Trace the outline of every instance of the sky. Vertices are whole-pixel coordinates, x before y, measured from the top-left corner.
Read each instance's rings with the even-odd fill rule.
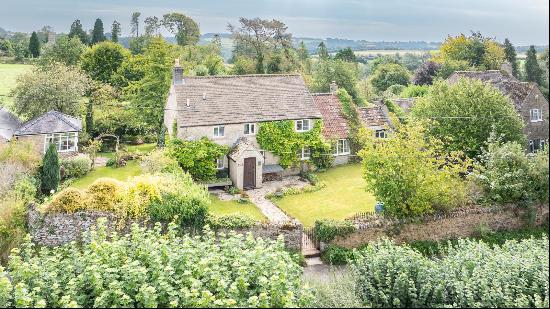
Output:
[[[295,37],[364,39],[370,41],[442,41],[449,35],[479,31],[486,36],[494,37],[500,41],[507,37],[516,45],[547,45],[549,40],[549,0],[360,0],[93,0],[0,0],[0,27],[13,31],[31,32],[45,25],[51,25],[56,32],[67,32],[73,20],[80,19],[86,28],[92,28],[94,20],[99,17],[103,20],[107,33],[113,20],[121,22],[124,35],[128,35],[130,14],[136,11],[142,12],[142,20],[148,16],[161,16],[166,13],[177,11],[190,16],[198,22],[202,33],[226,33],[228,23],[236,23],[239,17],[275,18],[284,22]]]

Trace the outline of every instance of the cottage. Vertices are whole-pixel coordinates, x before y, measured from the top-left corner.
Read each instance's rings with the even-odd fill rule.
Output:
[[[511,73],[503,70],[491,70],[487,71],[458,71],[454,73],[448,78],[448,82],[452,84],[457,82],[461,77],[476,79],[489,83],[501,91],[501,93],[510,98],[516,110],[523,120],[525,124],[524,131],[527,137],[528,141],[526,148],[530,152],[534,152],[545,147],[545,143],[548,141],[549,135],[548,114],[549,116],[549,104],[535,83],[521,82],[511,75]]]
[[[8,127],[6,131],[0,132],[3,135],[8,136],[7,140],[15,139],[23,141],[29,141],[33,143],[37,152],[44,154],[50,144],[55,144],[57,148],[58,152],[61,156],[69,156],[78,152],[78,135],[82,128],[82,124],[80,120],[65,114],[55,111],[50,111],[44,114],[22,124],[15,116],[11,115],[14,119]],[[2,119],[6,118],[6,111],[1,111],[0,116]]]
[[[296,132],[306,132],[312,129],[315,120],[321,120],[322,116],[315,106],[314,101],[301,76],[292,74],[276,75],[252,75],[230,76],[184,77],[182,69],[177,62],[173,72],[173,82],[170,89],[165,110],[165,123],[170,135],[182,139],[191,140],[206,137],[222,145],[228,146],[232,149],[228,155],[217,160],[218,169],[227,171],[234,185],[240,188],[250,188],[261,187],[265,175],[276,173],[292,174],[300,171],[295,169],[282,171],[278,156],[262,149],[256,140],[256,135],[262,123],[273,121],[289,120],[293,121]],[[302,149],[300,156],[302,160],[309,160],[309,149]]]
[[[15,132],[21,125],[21,121],[14,115],[6,109],[4,107],[0,107],[0,145],[7,142],[11,140]]]
[[[366,107],[359,107],[358,110],[360,119],[363,125],[374,132],[376,138],[386,138],[388,135],[388,130],[394,127],[389,117],[389,112],[387,107],[381,102],[378,102],[372,106]]]

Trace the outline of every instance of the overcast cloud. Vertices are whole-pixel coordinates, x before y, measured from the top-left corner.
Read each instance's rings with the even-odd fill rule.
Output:
[[[0,26],[8,30],[29,32],[40,28],[44,25],[50,25],[58,32],[67,32],[72,21],[78,17],[87,28],[92,28],[95,18],[100,17],[108,31],[113,20],[117,20],[123,24],[123,36],[128,34],[128,23],[130,14],[135,11],[141,11],[143,19],[148,16],[161,16],[165,13],[175,11],[183,12],[196,20],[200,25],[202,33],[215,32],[227,32],[227,22],[235,23],[240,16],[249,17],[276,18],[286,23],[294,36],[323,38],[332,37],[378,41],[412,41],[416,40],[442,41],[448,34],[467,33],[471,30],[480,31],[485,35],[495,37],[499,40],[509,37],[516,45],[536,44],[541,45],[548,45],[549,29],[549,0],[457,0],[453,1],[427,0],[408,1],[404,0],[197,0],[110,0],[83,1],[79,0],[0,0]]]

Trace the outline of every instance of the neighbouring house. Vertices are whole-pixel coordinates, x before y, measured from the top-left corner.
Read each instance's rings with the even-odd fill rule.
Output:
[[[505,70],[490,70],[488,71],[458,71],[454,73],[448,78],[448,82],[452,84],[457,82],[462,77],[466,78],[477,79],[489,83],[498,89],[501,93],[510,98],[516,110],[523,120],[525,124],[524,131],[528,140],[526,148],[529,152],[535,152],[540,149],[544,148],[549,138],[549,103],[535,83],[523,82],[518,80],[509,72]]]
[[[416,98],[397,98],[393,99],[390,99],[394,104],[400,108],[403,112],[408,113],[410,110],[414,105],[416,101]]]
[[[81,120],[57,111],[50,111],[22,124],[15,116],[4,110],[0,111],[1,122],[4,122],[4,118],[12,117],[11,124],[6,131],[0,131],[0,134],[8,133],[7,140],[16,139],[22,141],[28,141],[33,144],[37,152],[44,154],[50,144],[55,144],[58,152],[61,156],[69,156],[78,152],[78,135],[82,128],[82,124]]]
[[[0,107],[0,145],[7,142],[11,140],[16,130],[21,126],[21,122],[18,117],[14,115],[6,109],[4,107]]]
[[[316,107],[312,96],[308,90],[302,77],[294,74],[268,75],[212,76],[201,77],[197,76],[183,76],[183,70],[177,61],[173,73],[173,80],[169,93],[165,110],[165,124],[169,131],[170,136],[186,140],[194,140],[205,137],[221,145],[229,146],[231,150],[228,155],[217,160],[217,169],[226,171],[235,186],[239,188],[252,188],[261,187],[263,181],[270,179],[277,175],[281,176],[295,173],[299,173],[300,169],[283,169],[279,164],[278,156],[261,148],[256,139],[256,135],[262,123],[274,121],[293,121],[296,132],[306,132],[312,129],[315,121],[321,120],[322,115]],[[309,160],[309,149],[301,149],[300,160]]]
[[[374,106],[364,107],[358,107],[359,117],[363,125],[374,132],[376,138],[384,138],[388,137],[388,130],[392,130],[393,125],[389,117],[389,112],[387,107],[381,102],[376,102]]]

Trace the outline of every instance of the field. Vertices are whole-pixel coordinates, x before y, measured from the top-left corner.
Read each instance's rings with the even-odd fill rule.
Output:
[[[355,55],[357,56],[361,56],[365,57],[370,56],[375,56],[379,55],[386,56],[393,56],[396,54],[400,54],[398,55],[402,56],[408,53],[413,54],[419,56],[428,53],[432,54],[436,51],[430,50],[364,50],[362,51],[354,51]]]
[[[16,83],[17,76],[24,73],[28,71],[32,68],[32,65],[16,64],[0,64],[0,105],[5,106],[11,106],[13,103],[13,99],[9,95],[10,91],[15,87]]]

